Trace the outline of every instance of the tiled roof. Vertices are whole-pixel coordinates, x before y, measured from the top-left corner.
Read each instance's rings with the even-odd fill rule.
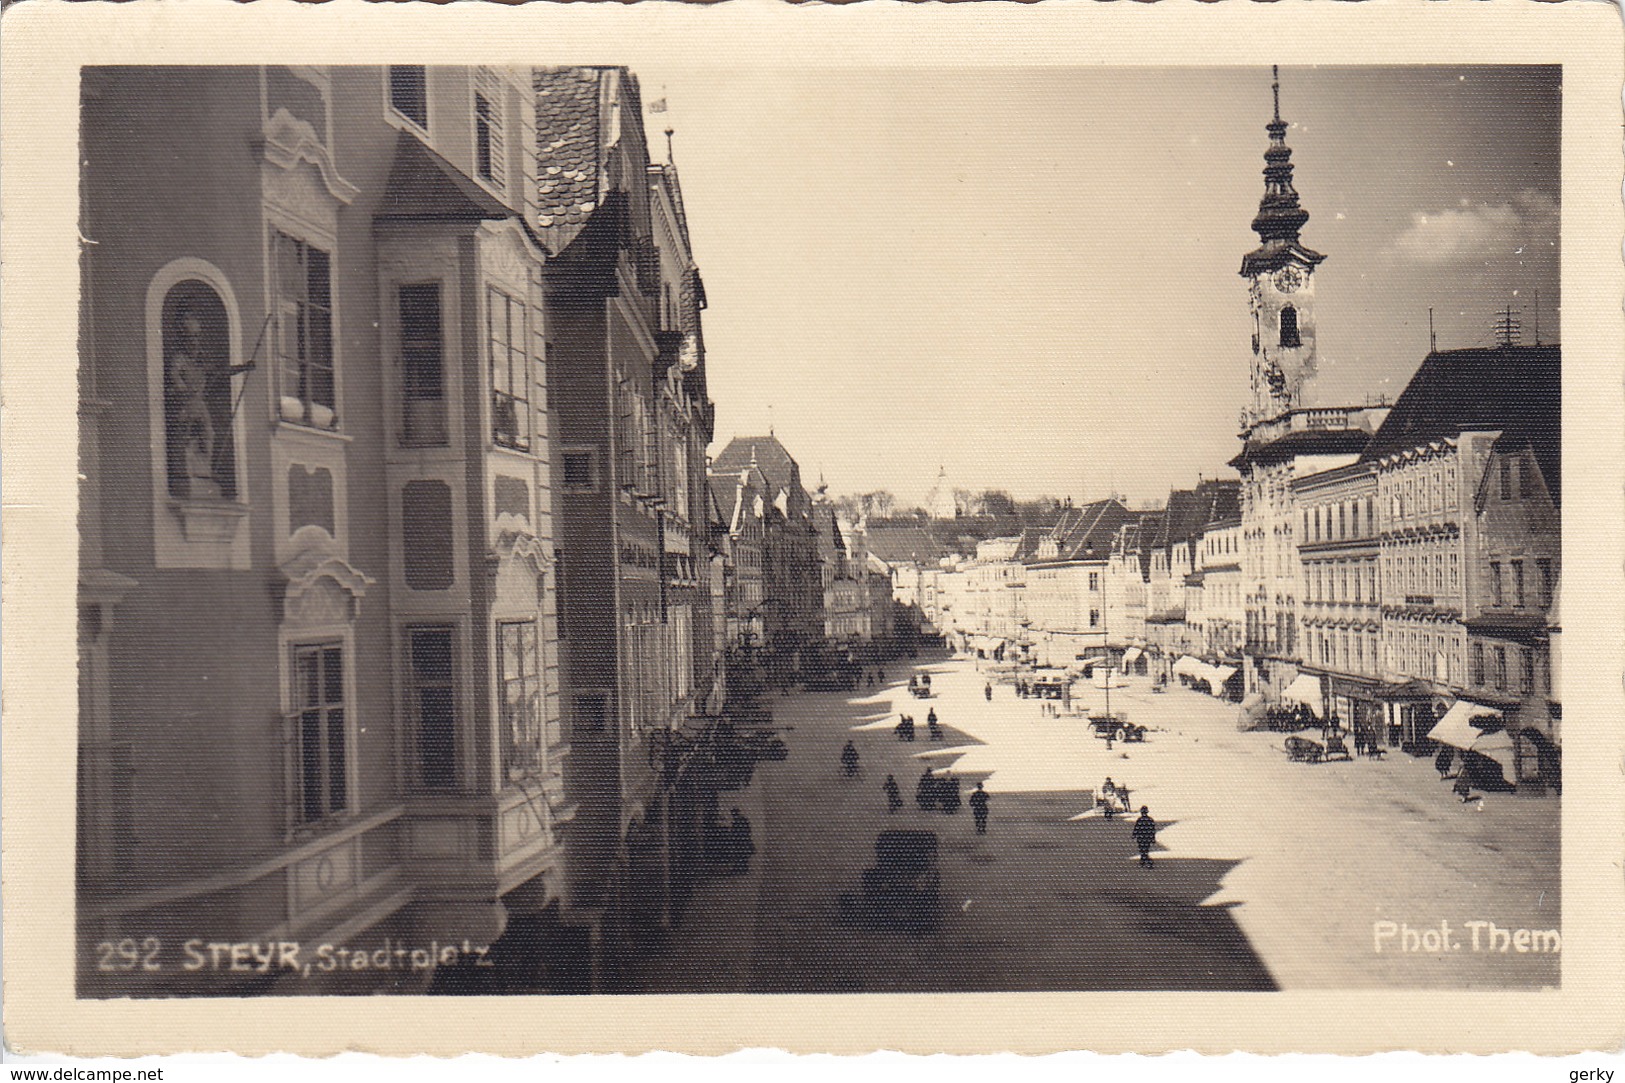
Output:
[[[537,180],[538,226],[561,233],[554,248],[562,248],[597,207],[601,195],[600,174],[601,151],[600,88],[605,69],[572,67],[537,70],[533,83],[536,99],[538,170]]]
[[[1546,346],[1455,350],[1429,353],[1366,448],[1361,461],[1370,461],[1439,439],[1453,438],[1465,431],[1503,431],[1503,445],[1529,442],[1553,495],[1560,492],[1561,446],[1561,348]]]
[[[771,487],[777,492],[791,488],[798,479],[797,463],[774,435],[753,437],[741,437],[733,439],[713,461],[712,469],[718,472],[739,471],[748,467],[754,459],[758,468]]]
[[[1057,543],[1057,560],[1103,559],[1109,552],[1112,540],[1120,526],[1132,514],[1117,500],[1099,501],[1073,508],[1063,508],[1054,527],[1049,532],[1027,532],[1033,537],[1033,547],[1044,536],[1054,537]]]

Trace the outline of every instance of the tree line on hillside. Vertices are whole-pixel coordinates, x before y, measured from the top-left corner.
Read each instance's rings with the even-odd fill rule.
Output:
[[[1066,501],[1050,496],[1042,496],[1032,500],[1016,500],[1008,491],[994,489],[978,492],[955,490],[956,505],[962,510],[954,520],[936,520],[922,507],[904,504],[886,490],[836,496],[832,500],[840,514],[851,522],[865,517],[870,527],[917,525],[926,527],[945,544],[961,548],[987,538],[1014,535],[1028,529],[1043,530],[1054,524]]]

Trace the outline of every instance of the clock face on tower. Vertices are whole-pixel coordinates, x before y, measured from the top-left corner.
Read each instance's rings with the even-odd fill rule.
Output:
[[[1296,292],[1305,282],[1302,273],[1295,267],[1287,267],[1277,272],[1272,280],[1277,290],[1288,294]]]

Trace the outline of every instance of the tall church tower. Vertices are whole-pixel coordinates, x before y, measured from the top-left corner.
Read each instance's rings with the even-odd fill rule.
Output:
[[[1273,70],[1274,119],[1266,126],[1271,142],[1265,153],[1265,191],[1251,228],[1259,235],[1261,246],[1244,257],[1239,274],[1249,280],[1250,307],[1253,318],[1251,398],[1244,429],[1300,405],[1304,383],[1315,375],[1314,269],[1327,257],[1303,246],[1298,236],[1309,217],[1292,185],[1291,151],[1284,141],[1288,125],[1280,117],[1278,67]]]
[[[931,518],[941,520],[953,520],[959,515],[959,507],[953,489],[950,484],[944,467],[939,467],[939,473],[932,489],[927,497],[926,510]]]

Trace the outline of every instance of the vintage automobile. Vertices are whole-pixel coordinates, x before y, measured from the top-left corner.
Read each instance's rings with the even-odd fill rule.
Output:
[[[930,831],[891,830],[879,833],[875,845],[875,865],[862,873],[860,893],[843,893],[840,897],[840,909],[843,920],[874,927],[915,932],[929,932],[940,924],[940,879],[937,862],[938,836]]]
[[[1090,716],[1089,726],[1097,738],[1129,742],[1144,742],[1147,728],[1130,723],[1125,714],[1099,714]]]

